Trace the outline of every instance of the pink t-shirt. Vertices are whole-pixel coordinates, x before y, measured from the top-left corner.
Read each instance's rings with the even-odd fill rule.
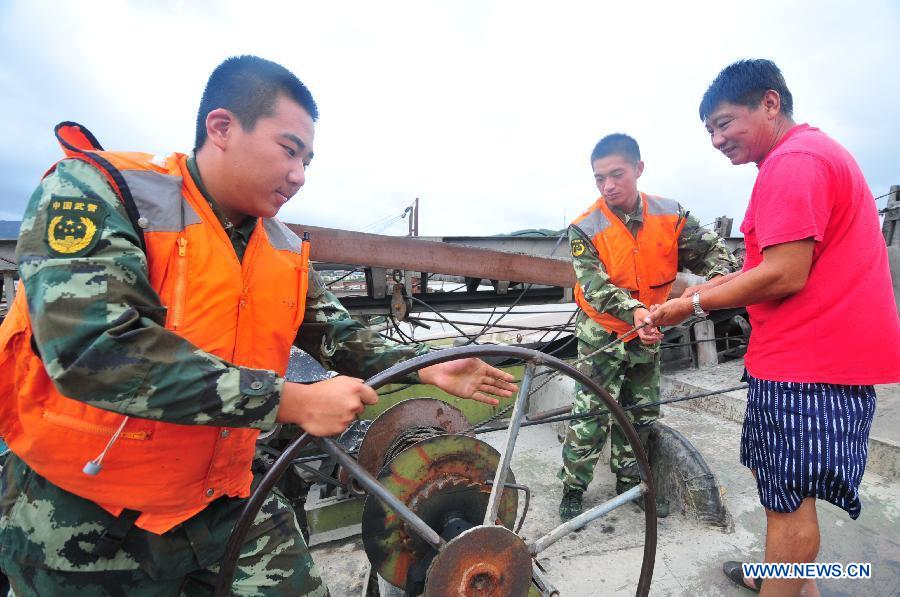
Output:
[[[791,296],[748,306],[752,329],[745,365],[750,374],[756,378],[775,381],[870,385],[900,381],[900,323],[893,294],[885,241],[880,229],[875,200],[854,158],[843,147],[816,128],[804,124],[793,127],[761,163],[742,227],[746,247],[745,272],[762,262],[762,248],[812,237],[816,241],[808,280],[803,289]]]

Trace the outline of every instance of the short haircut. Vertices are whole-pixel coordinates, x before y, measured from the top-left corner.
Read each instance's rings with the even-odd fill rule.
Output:
[[[616,133],[603,137],[596,145],[592,151],[590,160],[592,167],[595,160],[612,155],[620,155],[635,164],[641,160],[639,146],[635,139],[625,134],[619,133]]]
[[[307,87],[291,71],[276,63],[253,55],[244,55],[227,58],[211,74],[204,90],[197,116],[195,142],[195,151],[200,149],[207,139],[206,118],[212,110],[225,108],[234,114],[244,129],[252,130],[261,117],[272,115],[277,97],[282,94],[293,100],[308,112],[314,122],[318,117],[318,109],[315,101]]]
[[[735,62],[724,68],[710,85],[704,94],[699,107],[700,120],[703,121],[723,102],[746,106],[752,109],[756,108],[768,89],[777,91],[781,98],[781,112],[788,118],[792,117],[793,109],[792,96],[781,72],[774,62],[764,59],[748,59]]]

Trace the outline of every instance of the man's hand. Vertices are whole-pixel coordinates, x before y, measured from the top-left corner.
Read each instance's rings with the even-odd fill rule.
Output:
[[[660,305],[653,305],[650,309],[650,314],[646,321],[655,326],[670,325],[676,325],[685,320],[693,314],[693,306],[690,298],[676,298],[668,301]]]
[[[518,390],[518,386],[513,383],[514,376],[489,365],[480,359],[470,358],[438,364],[419,370],[419,376],[422,382],[434,385],[444,391],[461,398],[471,399],[491,405],[497,405],[500,401],[490,396],[508,397]]]
[[[339,376],[327,380],[308,385],[289,382],[284,383],[277,419],[279,423],[295,423],[312,435],[321,437],[333,435],[343,432],[346,428],[366,406],[379,403],[377,393],[360,379],[344,376]]]
[[[654,325],[647,325],[636,332],[644,345],[651,345],[660,341],[663,336],[659,329]],[[644,308],[637,308],[634,312],[634,326],[636,327],[645,323],[651,312]]]

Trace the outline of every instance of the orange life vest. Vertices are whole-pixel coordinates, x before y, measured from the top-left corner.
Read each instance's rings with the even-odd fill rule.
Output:
[[[285,373],[292,344],[305,312],[309,246],[276,219],[259,219],[241,262],[237,259],[230,240],[188,172],[185,155],[155,156],[137,153],[81,152],[78,147],[97,144],[87,131],[65,130],[58,134],[69,156],[99,165],[120,197],[126,194],[136,209],[136,222],[143,232],[150,282],[168,310],[165,327],[205,351],[240,366]],[[31,327],[24,289],[20,283],[20,291],[0,329],[0,370],[6,380],[1,382],[0,432],[13,451],[44,478],[66,490],[96,503],[116,516],[125,508],[142,512],[135,525],[160,534],[202,510],[209,502],[222,496],[248,496],[252,479],[251,466],[258,430],[204,425],[181,425],[130,417],[103,462],[103,468],[95,477],[84,473],[82,468],[102,451],[126,417],[60,395],[31,346]],[[136,372],[135,387],[142,381]]]
[[[592,242],[604,266],[612,284],[629,292],[632,296],[646,305],[661,304],[667,299],[676,277],[678,264],[678,239],[684,226],[685,220],[676,201],[641,193],[643,222],[635,238],[621,220],[612,212],[602,197],[577,218],[573,222]],[[606,329],[621,336],[633,328],[633,322],[625,322],[607,313],[598,312],[585,298],[583,289],[576,283],[574,294],[578,306],[590,317]]]

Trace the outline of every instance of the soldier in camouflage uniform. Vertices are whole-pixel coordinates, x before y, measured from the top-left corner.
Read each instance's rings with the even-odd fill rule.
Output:
[[[27,299],[34,348],[61,394],[97,408],[166,423],[271,429],[277,421],[300,424],[313,435],[336,435],[367,405],[378,401],[375,393],[357,378],[339,377],[306,386],[290,383],[271,371],[236,366],[202,350],[165,328],[166,309],[150,282],[146,258],[125,208],[101,172],[81,160],[62,160],[32,195],[22,224],[17,257]],[[227,540],[247,499],[224,495],[162,535],[143,529],[130,515],[114,516],[93,502],[58,487],[34,471],[13,450],[3,464],[0,504],[0,566],[10,579],[15,595],[148,595],[210,595]],[[242,548],[232,590],[239,595],[318,596],[329,594],[308,553],[293,510],[277,491],[270,495],[255,518]],[[405,346],[389,341],[355,321],[310,267],[305,316],[295,343],[333,371],[364,377],[429,350],[423,345]],[[247,56],[226,61],[212,74],[241,80],[230,92],[249,94],[238,100],[256,102],[254,121],[243,126],[245,161],[232,171],[232,182],[247,184],[243,191],[259,191],[253,178],[270,167],[259,161],[259,138],[253,138],[266,119],[279,119],[286,102],[305,111],[310,135],[281,147],[304,168],[312,156],[312,121],[316,116],[315,102],[297,100],[293,92],[266,78],[275,70],[279,82],[294,76],[277,64]],[[418,377],[456,395],[495,404],[494,396],[510,396],[515,389],[511,375],[471,358],[421,370]],[[208,190],[222,187],[216,171],[197,168],[205,144],[201,139],[186,166],[242,261],[262,211],[250,205],[242,211]],[[81,230],[66,230],[79,244],[71,256],[54,249],[52,226],[72,226],[50,217],[60,196],[95,208],[83,211],[87,222]],[[201,104],[198,126],[206,126],[212,113]],[[241,115],[233,115],[235,128],[244,124]]]
[[[618,424],[611,424],[608,414],[592,418],[572,420],[568,427],[562,451],[563,464],[558,476],[564,484],[559,516],[565,521],[582,512],[582,495],[590,482],[606,438],[611,432],[611,451],[610,468],[617,475],[616,493],[622,493],[640,481],[634,453]],[[582,363],[582,370],[610,393],[624,407],[659,401],[660,333],[655,329],[645,329],[628,341],[617,343]],[[637,188],[637,180],[643,169],[637,144],[630,136],[617,134],[606,137],[597,144],[591,158],[597,185],[612,212],[635,239],[643,224],[643,199]],[[642,304],[630,291],[614,285],[593,241],[575,221],[568,231],[575,273],[585,301],[596,313],[611,315],[631,328],[644,320],[649,305]],[[677,267],[711,278],[729,273],[738,265],[720,236],[700,227],[698,220],[677,205],[677,222],[685,221],[678,239]],[[581,309],[577,314],[575,328],[579,358],[584,358],[618,337]],[[585,413],[602,408],[602,401],[578,385],[574,401],[572,414]],[[626,411],[629,421],[639,429],[655,421],[661,412],[658,405]],[[667,514],[666,504],[660,502],[658,510],[661,517]]]

